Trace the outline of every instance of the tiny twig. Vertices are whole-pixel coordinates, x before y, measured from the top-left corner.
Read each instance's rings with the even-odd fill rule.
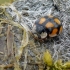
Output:
[[[5,68],[9,68],[15,66],[13,64],[10,64],[6,65],[0,65],[0,69],[1,67]]]

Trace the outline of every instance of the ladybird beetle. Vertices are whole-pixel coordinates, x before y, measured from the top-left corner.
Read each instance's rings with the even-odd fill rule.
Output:
[[[59,19],[60,18],[58,18],[54,16],[53,16],[49,15],[51,16],[46,16],[42,17],[35,22],[32,29],[32,32],[36,38],[40,39],[44,39],[50,37],[54,37],[61,33],[63,28],[62,29],[62,25]]]

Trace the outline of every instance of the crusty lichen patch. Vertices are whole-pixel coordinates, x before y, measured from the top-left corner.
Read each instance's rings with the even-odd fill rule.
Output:
[[[70,7],[69,5],[70,1],[68,0],[69,1],[64,0],[60,1],[62,0],[57,1],[59,0],[54,1],[56,0],[23,0],[25,1],[21,0],[17,0],[11,4],[4,4],[0,6],[0,69],[2,70],[6,69],[7,70],[7,69],[12,70],[10,69],[15,70],[43,70],[45,67],[45,63],[44,63],[42,58],[43,56],[43,54],[46,60],[48,56],[46,56],[42,53],[44,53],[47,48],[50,52],[49,56],[50,55],[52,57],[54,66],[53,67],[54,70],[56,69],[60,70],[61,68],[65,68],[67,70],[68,67],[70,67],[70,62],[65,63],[65,62],[70,60],[70,9],[69,11]],[[41,43],[37,41],[33,38],[29,29],[32,29],[34,22],[39,18],[43,16],[45,16],[49,14],[56,15],[60,18],[63,25],[63,30],[62,34],[55,38],[50,39],[45,42],[46,43]],[[58,7],[58,8],[60,11],[55,10],[53,4],[54,2]],[[52,67],[48,67],[47,63],[46,62],[47,67],[46,65],[47,70],[48,70]]]

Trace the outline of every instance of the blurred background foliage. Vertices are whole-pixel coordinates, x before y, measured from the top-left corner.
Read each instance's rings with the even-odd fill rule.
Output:
[[[11,3],[15,0],[0,0],[0,5],[6,3]]]

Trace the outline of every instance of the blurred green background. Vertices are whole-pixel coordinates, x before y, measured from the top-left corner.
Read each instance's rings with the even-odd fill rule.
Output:
[[[6,3],[11,3],[15,0],[0,0],[0,5]]]

